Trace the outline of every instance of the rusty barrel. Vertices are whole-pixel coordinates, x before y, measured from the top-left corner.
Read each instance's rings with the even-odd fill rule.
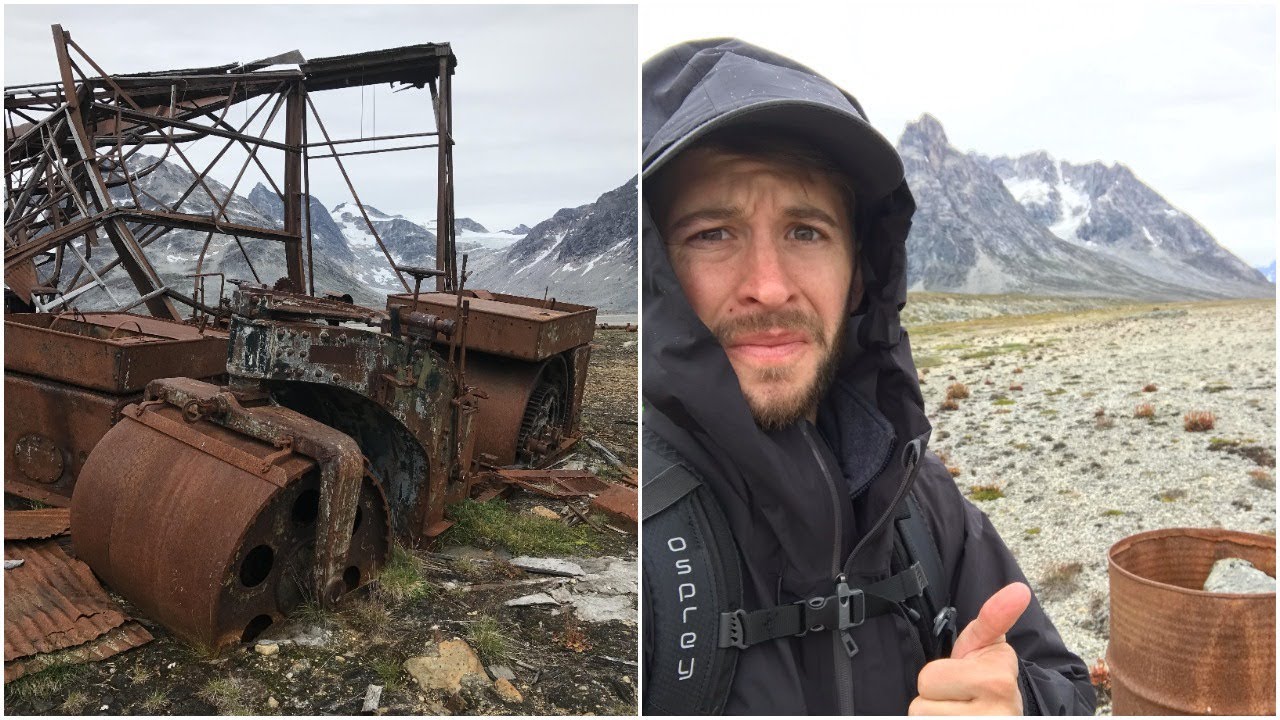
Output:
[[[1257,594],[1213,593],[1201,590],[1216,560],[1231,557],[1242,558],[1274,577],[1276,568],[1275,537],[1218,529],[1174,528],[1140,533],[1118,541],[1109,551],[1110,637],[1107,654],[1113,693],[1113,712],[1117,715],[1275,715],[1276,593]]]
[[[252,639],[302,603],[315,599],[311,573],[320,504],[320,470],[313,460],[245,436],[204,419],[189,420],[174,406],[134,407],[125,408],[121,419],[90,452],[72,497],[71,522],[74,550],[110,588],[129,599],[143,614],[190,643],[210,649]],[[389,530],[385,497],[367,472],[361,492],[344,579],[347,591],[372,579],[389,553]]]

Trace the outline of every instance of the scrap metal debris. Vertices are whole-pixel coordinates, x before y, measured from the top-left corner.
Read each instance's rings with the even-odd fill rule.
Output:
[[[23,564],[6,572],[4,614],[5,683],[42,668],[49,653],[72,650],[59,656],[59,662],[80,662],[102,659],[150,641],[152,635],[126,615],[97,582],[87,565],[68,556],[54,541],[38,542],[6,542],[5,560],[24,560]]]
[[[5,510],[4,515],[4,540],[35,540],[49,538],[67,533],[70,526],[70,512],[68,508],[46,508],[33,510]]]

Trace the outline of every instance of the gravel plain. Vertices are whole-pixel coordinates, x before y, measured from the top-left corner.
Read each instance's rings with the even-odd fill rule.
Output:
[[[928,298],[909,306],[908,324],[926,406],[935,427],[930,448],[946,455],[959,487],[986,512],[1012,550],[1069,647],[1090,665],[1105,655],[1108,638],[1107,550],[1118,540],[1138,532],[1167,527],[1219,527],[1275,536],[1276,364],[1275,301],[1119,304],[1066,301],[1055,311],[1051,302],[991,296],[961,302]],[[1184,415],[1195,410],[1214,414],[1214,428],[1193,433],[1184,428]],[[970,394],[953,410],[942,409],[950,385],[962,383]],[[1030,308],[1040,315],[1014,315]]]

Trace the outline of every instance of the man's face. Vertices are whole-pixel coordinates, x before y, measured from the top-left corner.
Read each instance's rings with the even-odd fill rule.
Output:
[[[775,161],[756,159],[703,147],[684,151],[664,173],[653,204],[675,273],[694,311],[723,345],[754,417],[761,426],[776,429],[813,413],[834,369],[850,298],[855,261],[850,219],[837,185],[824,173]]]

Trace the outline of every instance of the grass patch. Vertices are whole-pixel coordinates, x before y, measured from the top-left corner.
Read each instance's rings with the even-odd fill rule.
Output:
[[[1050,397],[1064,394],[1067,392],[1064,388],[1058,387],[1047,391],[1043,394]]]
[[[1208,450],[1217,451],[1223,450],[1229,447],[1236,447],[1240,444],[1239,440],[1230,439],[1219,437],[1214,437],[1209,440]]]
[[[1014,400],[1003,395],[997,395],[992,401],[993,405],[1000,406],[1005,406],[1012,405],[1016,404]]]
[[[1189,432],[1201,432],[1213,429],[1216,421],[1216,417],[1212,412],[1206,411],[1198,411],[1194,410],[1184,414],[1184,429]]]
[[[1029,350],[1032,346],[1022,343],[1006,343],[995,347],[982,349],[974,352],[962,354],[958,357],[963,360],[980,359],[1013,352],[1020,352]]]
[[[1061,596],[1068,595],[1076,589],[1078,582],[1078,577],[1083,569],[1082,563],[1077,562],[1056,565],[1047,571],[1041,583],[1043,594],[1047,596]]]
[[[404,686],[404,676],[402,663],[392,658],[383,657],[373,661],[372,668],[385,690],[392,691],[398,690]]]
[[[62,713],[68,715],[78,715],[83,714],[90,704],[90,699],[87,694],[79,690],[72,690],[66,697],[59,707]]]
[[[1036,536],[1041,534],[1041,527],[1032,527],[1025,530],[1025,534],[1028,536]]]
[[[1126,511],[1115,509],[1107,509],[1100,514],[1105,517],[1114,517],[1126,515]]]
[[[924,354],[915,354],[913,358],[916,369],[924,369],[938,367],[944,365],[944,360],[940,355]]]
[[[251,713],[245,702],[243,688],[241,682],[231,677],[215,677],[206,682],[204,686],[197,692],[197,696],[217,708],[220,714],[233,714],[240,715]]]
[[[1186,491],[1181,488],[1164,489],[1151,497],[1163,503],[1170,503],[1186,497]]]
[[[954,411],[959,409],[959,405],[955,399],[948,397],[940,404],[939,409],[942,411]]]
[[[140,702],[140,708],[148,714],[157,714],[170,703],[166,691],[162,689],[156,689]]]
[[[6,698],[29,701],[61,694],[68,688],[79,683],[86,674],[86,668],[79,664],[51,664],[41,670],[5,684],[5,692]]]
[[[1135,407],[1134,414],[1134,418],[1145,419],[1152,419],[1155,415],[1155,411],[1154,406],[1150,403],[1141,403]]]
[[[1203,387],[1203,392],[1213,394],[1233,389],[1232,386],[1224,384],[1214,384]]]
[[[962,383],[957,382],[948,386],[946,392],[946,397],[949,399],[966,399],[970,397],[970,390]]]
[[[418,600],[429,595],[432,589],[431,585],[423,579],[424,563],[420,558],[399,544],[393,544],[388,561],[377,578],[377,594],[395,603]]]
[[[483,615],[468,626],[467,635],[468,641],[478,654],[489,660],[495,660],[505,658],[509,651],[511,640],[503,631],[497,620],[487,615]]]
[[[971,487],[969,491],[969,497],[976,501],[990,501],[1003,498],[1004,494],[1001,486],[993,484],[991,485],[976,485]]]
[[[500,500],[477,502],[469,499],[451,506],[447,513],[456,523],[448,532],[448,541],[452,543],[474,545],[485,547],[500,545],[517,555],[547,556],[568,554],[598,547],[598,539],[594,530],[585,524],[571,527],[559,521],[528,515],[514,513]]]

